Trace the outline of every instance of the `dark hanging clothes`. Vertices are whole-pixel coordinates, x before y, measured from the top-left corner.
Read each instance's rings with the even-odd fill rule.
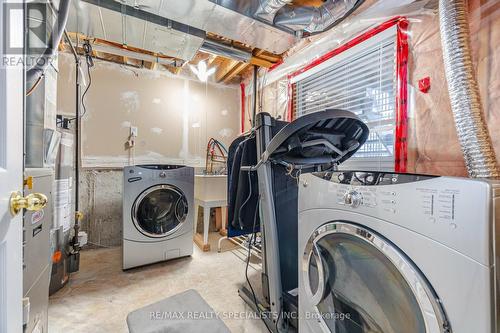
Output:
[[[260,230],[260,218],[258,212],[256,212],[259,195],[257,175],[256,172],[242,171],[241,166],[254,166],[257,162],[256,142],[254,136],[243,136],[235,139],[229,148],[228,157],[228,237],[233,237],[252,233]],[[257,219],[255,222],[255,230],[253,230],[254,222],[255,217]]]

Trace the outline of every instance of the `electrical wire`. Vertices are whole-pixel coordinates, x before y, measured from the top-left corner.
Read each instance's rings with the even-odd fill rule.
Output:
[[[260,309],[255,292],[248,276],[248,271],[251,255],[252,243],[250,242],[249,241],[248,247],[248,251],[246,263],[245,273],[245,277],[251,291],[256,309],[259,314],[260,319],[262,320],[266,327],[268,331],[272,333],[272,331],[265,320],[262,315],[262,311]],[[255,230],[259,205],[260,197],[256,205],[254,216],[253,227],[253,231]],[[255,245],[256,241],[256,237],[255,232],[253,234],[253,245]],[[251,177],[250,176],[250,172],[248,172],[248,177],[250,182]]]
[[[282,311],[280,311],[279,310],[277,319],[275,323],[276,332],[280,333],[278,332],[280,332],[279,326],[280,318],[282,314]]]
[[[92,84],[92,78],[90,70],[91,67],[93,67],[93,63],[92,66],[89,66],[89,62],[88,59],[91,59],[91,57],[87,57],[87,72],[88,77],[89,81],[87,86],[82,95],[81,101],[83,110],[82,114],[80,115],[80,119],[81,118],[86,114],[87,110],[85,103],[85,98]]]
[[[250,171],[248,171],[249,191],[249,195],[241,205],[238,211],[238,222],[241,228],[242,224],[241,219],[241,214],[242,210],[250,200],[252,196],[253,193]],[[253,138],[253,134],[247,138],[240,143],[238,145],[238,149],[243,149],[243,145],[247,142]],[[254,232],[254,229],[252,229],[252,232]]]
[[[92,47],[89,41],[90,40],[85,40],[85,41],[82,47],[84,51],[85,55],[86,65],[87,69],[88,83],[81,97],[81,103],[83,110],[83,111],[79,116],[80,119],[86,114],[87,110],[85,103],[85,98],[92,84],[92,78],[90,69],[94,66],[94,62],[92,56]],[[70,122],[76,119],[76,117],[69,119]],[[78,43],[77,46],[78,48]]]
[[[42,74],[37,80],[31,88],[26,92],[26,96],[30,96],[36,89],[39,85],[44,77],[45,74]]]
[[[94,63],[92,57],[92,47],[90,44],[89,40],[86,40],[83,45],[83,49],[84,49],[87,67],[87,72],[89,80],[89,82],[85,90],[82,95],[82,102],[83,112],[80,117],[83,117],[86,113],[87,111],[85,103],[85,97],[92,84],[92,79],[90,71],[90,68],[94,67]]]

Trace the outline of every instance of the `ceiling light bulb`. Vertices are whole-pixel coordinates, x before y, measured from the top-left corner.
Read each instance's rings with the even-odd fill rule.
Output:
[[[197,75],[198,75],[198,71],[196,67],[192,65],[189,65],[189,67],[194,74]]]
[[[206,73],[207,69],[207,65],[206,65],[205,61],[200,61],[198,64],[198,68],[200,72],[205,73]]]
[[[191,70],[197,77],[201,82],[207,82],[208,77],[213,74],[215,73],[215,68],[211,68],[207,70],[207,65],[204,61],[200,61],[197,66],[197,67],[190,65],[189,66]]]

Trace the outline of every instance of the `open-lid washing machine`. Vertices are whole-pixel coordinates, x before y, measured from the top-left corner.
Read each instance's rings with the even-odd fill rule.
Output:
[[[262,271],[261,275],[262,293],[256,294],[250,284],[239,289],[240,296],[258,312],[266,311],[266,315],[262,316],[269,330],[276,332],[288,331],[293,332],[297,330],[298,284],[298,260],[297,255],[298,233],[298,180],[300,173],[335,169],[337,165],[348,159],[361,147],[368,137],[368,127],[353,113],[335,108],[305,115],[289,123],[277,120],[266,113],[257,113],[255,125],[250,135],[236,139],[229,149],[228,170],[228,236],[255,232],[260,229],[262,236]]]
[[[355,332],[392,333],[452,332],[457,333],[483,332],[488,333],[497,332],[497,280],[496,263],[497,247],[496,230],[500,221],[500,183],[480,180],[375,172],[323,172],[301,176],[299,188],[299,292],[300,332],[322,332],[351,333]]]

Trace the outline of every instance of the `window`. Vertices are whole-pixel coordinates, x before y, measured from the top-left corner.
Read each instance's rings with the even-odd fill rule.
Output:
[[[293,90],[293,106],[294,118],[310,113],[332,108],[342,109],[351,111],[358,115],[370,127],[370,134],[368,140],[352,158],[344,163],[340,168],[379,170],[394,170],[395,160],[396,104],[397,82],[396,69],[397,49],[397,27],[393,26],[334,56],[327,60],[292,78]]]

